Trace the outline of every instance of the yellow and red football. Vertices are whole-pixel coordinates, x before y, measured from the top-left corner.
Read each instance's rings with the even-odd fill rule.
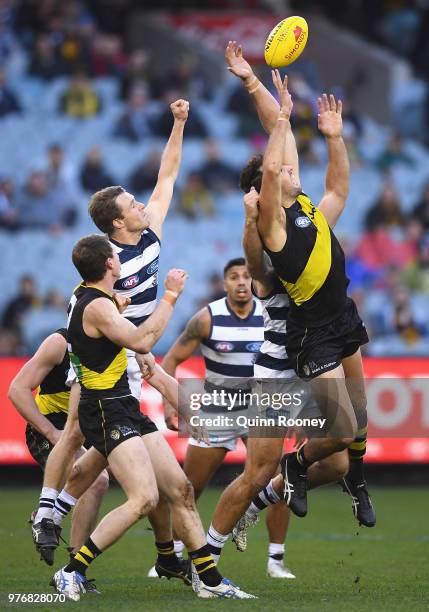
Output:
[[[265,60],[268,65],[273,68],[279,68],[287,66],[299,58],[305,48],[308,38],[308,25],[305,19],[299,16],[291,16],[278,23],[272,30],[267,38],[265,45]]]

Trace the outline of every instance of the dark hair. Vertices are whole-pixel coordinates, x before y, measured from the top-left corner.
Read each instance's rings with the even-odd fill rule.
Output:
[[[125,189],[120,186],[110,186],[96,192],[91,198],[89,205],[89,213],[94,223],[98,228],[101,231],[109,235],[113,233],[114,229],[113,222],[115,219],[122,218],[121,210],[116,200],[121,193],[125,193]]]
[[[106,259],[113,257],[113,252],[112,247],[109,241],[104,235],[93,234],[82,238],[75,244],[72,253],[72,260],[74,265],[85,282],[98,282],[104,277],[106,270]]]
[[[262,172],[263,156],[259,154],[252,157],[241,172],[239,185],[241,190],[245,193],[250,192],[251,187],[254,187],[259,193],[261,189],[262,179]]]
[[[225,278],[230,268],[237,266],[245,266],[246,262],[244,258],[243,257],[239,257],[239,258],[232,259],[227,262],[224,268],[223,274]]]

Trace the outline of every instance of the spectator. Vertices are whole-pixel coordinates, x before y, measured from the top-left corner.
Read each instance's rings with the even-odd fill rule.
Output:
[[[404,143],[402,137],[398,134],[394,134],[389,141],[387,147],[375,162],[379,170],[387,172],[396,164],[404,164],[411,167],[414,166],[414,161],[412,157],[404,151]]]
[[[101,109],[101,101],[98,95],[92,87],[88,79],[84,73],[78,73],[72,80],[70,84],[63,93],[60,100],[60,104],[59,108],[61,112],[71,117],[80,119],[90,117],[99,113]]]
[[[11,89],[7,86],[7,82],[6,75],[4,69],[0,67],[0,117],[3,117],[9,114],[14,113],[21,113],[21,107],[18,99]]]
[[[155,148],[151,150],[149,157],[138,165],[133,171],[128,180],[128,183],[131,191],[140,194],[146,191],[152,191],[154,188],[156,183],[161,160],[161,151]]]
[[[114,135],[135,142],[140,140],[145,137],[152,135],[152,130],[150,124],[150,115],[148,107],[147,87],[140,85],[133,88],[127,103],[127,109],[120,119],[114,131]]]
[[[394,186],[388,183],[384,187],[378,199],[375,203],[369,210],[366,216],[365,227],[367,231],[373,231],[381,227],[387,228],[398,227],[403,227],[404,223],[404,218]]]
[[[149,80],[148,64],[149,54],[145,49],[137,49],[130,54],[127,69],[121,80],[120,89],[120,93],[121,99],[126,100],[128,99],[132,90],[137,86],[142,86],[146,87]]]
[[[13,180],[9,177],[4,176],[0,178],[0,227],[9,230],[15,230],[18,226],[17,213],[14,204],[14,196],[15,186]]]
[[[8,329],[4,329],[0,328],[0,357],[14,356],[18,356],[24,353],[22,345],[20,339],[19,334],[15,331]]]
[[[48,34],[41,34],[36,39],[28,71],[31,76],[37,77],[45,81],[48,81],[57,77],[64,73],[64,67],[53,40]]]
[[[410,290],[429,294],[429,236],[427,235],[422,238],[419,244],[417,258],[409,266],[405,271],[403,277],[403,282]]]
[[[259,120],[256,113],[253,101],[241,83],[237,83],[231,93],[226,103],[225,110],[235,114],[239,122],[238,127],[237,137],[250,138],[260,134],[261,128]]]
[[[37,295],[34,279],[30,275],[25,275],[20,278],[18,294],[7,303],[3,312],[1,324],[3,328],[7,328],[9,330],[14,330],[19,332],[21,327],[23,318],[27,311],[32,307],[37,306],[40,302]]]
[[[419,221],[423,227],[425,231],[429,231],[429,182],[427,182],[424,188],[422,198],[416,206],[413,211],[413,217]]]
[[[188,175],[187,180],[181,194],[179,202],[179,209],[182,214],[189,218],[196,218],[199,212],[208,217],[215,215],[215,210],[214,203],[209,192],[206,187],[199,173],[193,172]]]
[[[120,38],[114,35],[108,34],[97,34],[93,42],[91,50],[91,74],[97,77],[104,76],[109,76],[120,77],[125,71],[127,62],[127,58],[122,48],[122,43]]]
[[[183,92],[173,89],[168,89],[164,95],[165,109],[158,118],[155,124],[154,133],[158,136],[164,138],[168,138],[170,135],[174,119],[169,107],[171,103],[180,98],[184,97]],[[196,108],[192,108],[186,124],[186,138],[207,138],[208,134],[207,129]]]
[[[228,191],[237,187],[239,180],[239,171],[219,159],[219,150],[216,142],[212,140],[208,140],[205,144],[206,162],[199,168],[199,173],[209,189],[221,193]]]
[[[115,184],[115,181],[104,167],[103,158],[100,150],[96,145],[87,152],[84,163],[81,168],[80,176],[80,180],[82,188],[89,192],[93,193],[108,186]]]
[[[18,215],[18,222],[21,227],[34,228],[49,228],[52,230],[56,230],[60,229],[61,211],[54,198],[52,193],[49,189],[48,179],[46,172],[39,170],[32,170],[22,191],[18,194],[16,206]]]
[[[78,216],[77,207],[77,202],[76,187],[73,170],[71,166],[65,163],[64,158],[64,149],[59,143],[53,143],[48,150],[48,163],[46,169],[46,173],[48,182],[48,186],[53,198],[56,202],[61,214],[60,222],[69,227],[74,225]]]
[[[412,307],[410,299],[410,294],[407,288],[401,285],[394,290],[393,297],[393,328],[402,338],[407,344],[413,344],[417,342],[425,332],[424,328],[421,323],[418,322]]]
[[[22,337],[27,348],[32,352],[38,347],[45,337],[57,329],[65,325],[67,316],[67,305],[63,296],[56,289],[52,289],[47,292],[42,304],[37,307],[31,307],[25,314],[22,321]]]

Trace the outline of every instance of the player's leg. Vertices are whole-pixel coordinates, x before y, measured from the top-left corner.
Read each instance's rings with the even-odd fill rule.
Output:
[[[348,449],[350,464],[350,469],[343,481],[343,489],[351,496],[353,513],[360,524],[370,527],[374,526],[376,522],[375,510],[368,492],[364,474],[364,458],[366,451],[368,425],[367,406],[362,358],[360,348],[357,351],[342,360],[349,396],[356,414],[358,430],[354,440]]]
[[[207,545],[204,530],[196,508],[192,485],[180,467],[170,447],[160,432],[154,432],[143,436],[144,442],[151,458],[160,494],[164,495],[169,500],[173,521],[174,531],[184,543],[195,566],[200,580],[208,587],[216,587],[221,583],[222,577],[217,570]]]
[[[216,559],[220,556],[222,549],[230,534],[258,492],[265,487],[277,470],[283,447],[283,438],[262,438],[252,437],[248,439],[246,460],[243,473],[226,488],[218,502],[208,533],[207,540]]]
[[[190,481],[194,489],[194,497],[197,500],[222,463],[228,450],[223,447],[208,447],[204,444],[194,443],[190,441],[188,445],[183,468],[184,472]]]
[[[269,537],[268,559],[267,568],[267,575],[275,578],[294,579],[295,575],[291,572],[289,568],[284,565],[285,544],[290,518],[290,510],[284,501],[280,501],[268,507],[266,518],[266,525]]]
[[[347,389],[343,367],[341,365],[310,380],[311,389],[320,411],[327,420],[329,437],[311,439],[296,452],[287,454],[282,458],[281,465],[282,474],[284,479],[284,499],[294,513],[302,518],[307,512],[308,468],[314,463],[345,449],[353,442],[357,431],[357,422],[354,410]]]
[[[133,436],[115,447],[108,455],[108,464],[115,478],[123,490],[127,498],[126,502],[113,510],[103,518],[94,531],[67,566],[55,574],[53,581],[57,589],[71,599],[76,600],[80,599],[81,585],[85,578],[86,570],[95,558],[116,542],[133,524],[153,510],[158,502],[158,494],[155,477],[148,453],[142,441],[140,436]]]

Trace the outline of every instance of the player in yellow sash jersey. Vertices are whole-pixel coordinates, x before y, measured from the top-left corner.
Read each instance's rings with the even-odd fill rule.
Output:
[[[69,402],[74,400],[79,385],[68,386],[67,379],[70,367],[70,361],[67,349],[66,329],[59,329],[44,340],[34,355],[21,369],[12,382],[9,389],[9,397],[18,411],[28,423],[26,429],[26,442],[31,455],[43,470],[50,452],[59,439],[66,424]],[[108,487],[109,479],[105,469],[79,501],[73,513],[70,541],[71,549],[78,550],[88,537],[95,525],[103,495]],[[49,495],[50,487],[44,487],[41,497],[40,508],[33,520],[33,535],[37,549],[42,559],[52,566],[54,549],[50,543],[52,538],[58,542],[61,529],[54,513],[53,519],[53,501]],[[78,451],[72,461],[85,451]],[[90,582],[85,590],[91,590]],[[36,396],[31,392],[37,388]]]

